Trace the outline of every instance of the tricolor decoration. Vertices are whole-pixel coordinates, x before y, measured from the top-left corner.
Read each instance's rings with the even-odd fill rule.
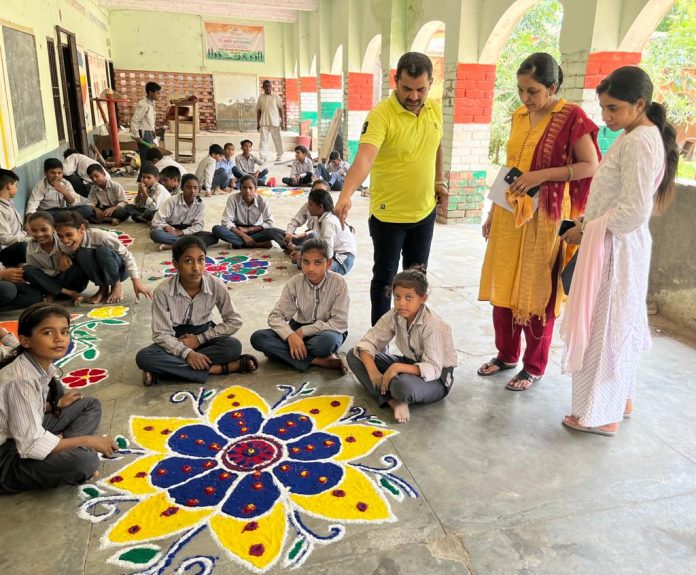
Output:
[[[294,568],[303,564],[316,546],[339,540],[346,533],[344,524],[365,523],[377,524],[396,521],[389,502],[419,495],[408,483],[393,473],[402,464],[394,454],[381,457],[382,467],[373,467],[357,462],[397,433],[359,407],[352,407],[352,396],[340,395],[310,397],[316,390],[305,383],[297,388],[287,385],[277,386],[284,396],[272,407],[256,392],[238,385],[217,392],[200,388],[197,393],[186,391],[173,394],[170,401],[177,404],[191,399],[196,413],[190,418],[134,416],[130,419],[131,444],[125,444],[116,455],[125,459],[135,456],[129,463],[97,484],[82,486],[79,516],[95,523],[112,522],[101,538],[101,548],[118,548],[109,560],[132,573],[158,575],[171,568],[180,573],[196,567],[196,573],[212,573],[218,555],[179,557],[193,539],[207,532],[223,553],[253,572],[263,573],[278,565]],[[329,522],[325,528],[310,527],[305,523],[308,516]]]

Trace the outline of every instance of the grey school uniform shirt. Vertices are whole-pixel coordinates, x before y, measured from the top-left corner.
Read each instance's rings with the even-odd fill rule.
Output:
[[[268,324],[284,341],[294,332],[288,323],[291,319],[303,325],[302,331],[305,337],[310,337],[326,330],[335,331],[342,334],[348,330],[348,317],[350,300],[347,283],[341,275],[327,270],[326,275],[320,284],[315,286],[302,274],[295,275],[285,285],[280,297],[268,318]]]
[[[190,206],[185,201],[183,193],[178,193],[163,202],[153,218],[151,226],[154,229],[160,229],[166,226],[187,225],[188,227],[183,230],[184,235],[194,234],[203,230],[204,226],[204,216],[205,210],[204,205],[200,197],[196,197]]]
[[[222,319],[222,323],[210,328],[204,332],[195,336],[201,344],[216,337],[232,335],[238,331],[242,325],[241,316],[234,308],[230,300],[229,293],[224,282],[218,278],[206,273],[202,277],[201,291],[192,298],[189,295],[180,283],[178,274],[163,281],[155,290],[153,295],[152,316],[151,324],[153,341],[162,347],[169,353],[185,359],[192,350],[176,338],[174,327],[181,325],[202,325],[210,321],[213,309],[218,308]]]
[[[55,376],[57,369],[52,363],[46,371],[25,352],[0,371],[0,446],[10,439],[14,439],[19,456],[24,459],[44,460],[59,443],[60,438],[47,430],[43,426],[44,411],[51,378]]]
[[[403,356],[413,361],[419,368],[421,377],[426,381],[439,380],[444,369],[456,367],[458,360],[452,337],[451,327],[443,318],[424,304],[409,328],[405,318],[401,317],[393,307],[363,336],[356,346],[357,350],[365,351],[373,357],[393,340]],[[447,381],[443,382],[448,388],[452,382],[452,376],[449,372]]]
[[[27,241],[27,236],[23,228],[23,221],[17,211],[13,201],[2,198],[0,198],[0,250],[4,249],[15,243]]]
[[[60,183],[65,186],[75,202],[68,204],[63,194],[57,191],[48,181],[44,176],[35,186],[26,205],[25,214],[30,214],[40,210],[47,210],[57,208],[63,208],[80,205],[81,201],[80,197],[74,190],[70,182],[64,179]]]

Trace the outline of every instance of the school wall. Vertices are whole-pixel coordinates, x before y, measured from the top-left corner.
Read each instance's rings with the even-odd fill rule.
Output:
[[[10,157],[6,167],[15,168],[21,179],[16,202],[18,210],[23,211],[27,196],[34,184],[42,175],[42,164],[46,157],[62,157],[61,153],[67,146],[67,142],[58,140],[57,126],[53,100],[46,38],[51,37],[59,47],[55,26],[57,25],[75,34],[77,46],[109,60],[111,56],[108,17],[92,0],[2,0],[2,9],[0,13],[0,25],[14,27],[34,35],[37,57],[40,88],[40,94],[27,94],[26,97],[41,98],[45,125],[45,139],[19,150],[11,110],[11,100],[7,87],[7,60],[4,45],[0,34],[0,52],[2,56],[2,64],[0,72],[0,114],[4,110],[1,118],[5,136],[0,142],[3,147],[3,157]],[[59,68],[58,53],[56,64]]]
[[[678,184],[674,201],[663,215],[652,217],[650,227],[653,238],[649,291],[662,315],[673,321],[696,331],[696,227],[693,223],[696,219],[696,186],[683,184]]]

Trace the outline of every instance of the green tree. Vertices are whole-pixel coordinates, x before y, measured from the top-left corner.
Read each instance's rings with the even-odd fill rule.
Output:
[[[556,0],[540,0],[522,18],[512,33],[501,54],[497,64],[489,153],[490,160],[495,164],[500,164],[505,155],[505,148],[509,136],[511,115],[520,105],[517,89],[516,71],[523,60],[533,52],[547,52],[560,62],[559,39],[563,15],[562,5]]]
[[[668,119],[676,125],[696,125],[696,0],[676,0],[672,8],[663,19],[644,50],[641,65],[650,76],[655,88],[654,100],[665,103],[668,110]]]

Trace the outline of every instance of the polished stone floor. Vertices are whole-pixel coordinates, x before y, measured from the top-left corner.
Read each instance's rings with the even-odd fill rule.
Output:
[[[390,428],[400,432],[363,460],[375,466],[384,454],[396,454],[404,464],[397,473],[417,490],[419,497],[390,502],[397,521],[378,525],[348,524],[342,540],[316,548],[298,572],[325,575],[344,574],[615,575],[647,573],[678,575],[696,573],[696,424],[691,412],[696,383],[692,377],[696,349],[653,317],[654,347],[640,359],[636,412],[613,438],[574,433],[559,424],[569,407],[570,379],[559,372],[561,348],[556,337],[547,376],[527,393],[510,393],[503,388],[507,377],[478,378],[475,369],[494,352],[490,307],[477,301],[478,277],[484,246],[478,226],[436,226],[429,271],[431,286],[430,305],[452,323],[459,360],[451,395],[438,404],[412,408],[412,422],[398,426],[387,411],[378,414]],[[5,496],[0,499],[0,572],[26,575],[134,573],[106,562],[115,550],[99,547],[108,522],[93,524],[78,517],[78,488],[65,487],[47,492]],[[97,326],[99,357],[91,363],[78,358],[63,366],[64,373],[83,367],[108,369],[109,378],[84,390],[100,399],[103,406],[102,433],[127,435],[130,416],[189,416],[190,403],[170,404],[169,397],[177,391],[198,389],[195,384],[167,383],[144,389],[133,359],[137,350],[150,342],[150,303],[135,303],[129,284],[123,304],[129,308],[123,325]],[[272,403],[281,396],[277,385],[311,382],[319,394],[347,394],[373,414],[378,411],[351,377],[315,368],[302,375],[263,359],[256,374],[212,377],[207,386],[215,390],[236,384],[250,387]],[[272,255],[269,275],[232,286],[231,299],[245,320],[238,336],[250,353],[249,334],[260,328],[292,269],[284,267],[279,248],[252,252],[252,256]],[[350,221],[357,229],[359,259],[348,277],[351,295],[350,333],[343,349],[348,350],[368,327],[371,249],[366,220],[368,200],[356,194]],[[157,251],[142,226],[128,223],[118,227],[135,238],[131,249],[148,279],[165,269],[168,254]],[[223,553],[208,534],[200,534],[188,545],[185,555],[214,555],[216,574],[249,573]],[[282,228],[302,203],[302,198],[271,199],[276,221]],[[226,198],[218,196],[205,200],[208,228],[218,222]],[[165,570],[142,573],[197,573],[196,567],[184,572],[180,555]],[[104,463],[104,477],[123,466],[121,461]],[[211,256],[228,249],[219,245],[210,249]],[[74,312],[86,314],[92,308],[83,305]]]

